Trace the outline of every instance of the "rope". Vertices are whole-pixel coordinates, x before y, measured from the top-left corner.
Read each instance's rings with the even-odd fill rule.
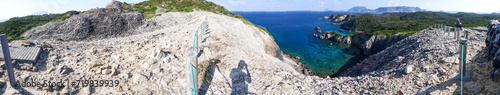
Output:
[[[460,89],[462,89],[460,91],[461,95],[463,95],[463,91],[462,93],[463,89],[463,67],[464,63],[463,65],[464,60],[463,60],[460,62],[462,66],[460,67],[461,75],[461,85]],[[461,46],[462,52],[461,53],[462,57],[464,57],[463,52],[464,54],[464,46],[463,45]]]
[[[192,82],[193,86],[192,92],[194,92],[191,94],[195,95],[196,93],[196,89],[195,91],[196,87],[195,84],[194,73],[193,69],[194,65],[192,64],[191,63],[192,68],[191,66],[192,76],[193,84]]]

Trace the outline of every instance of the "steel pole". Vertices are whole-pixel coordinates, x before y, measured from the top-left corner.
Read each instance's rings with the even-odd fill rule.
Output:
[[[0,37],[0,42],[2,46],[2,49],[4,57],[6,67],[9,79],[10,85],[13,87],[15,87],[16,84],[14,74],[13,67],[12,65],[10,53],[7,38],[6,40],[6,36],[5,34],[1,34]]]

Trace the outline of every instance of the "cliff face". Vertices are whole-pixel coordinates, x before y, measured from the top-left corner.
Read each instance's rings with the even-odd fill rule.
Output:
[[[395,34],[388,38],[384,35],[371,36],[369,40],[367,40],[363,45],[362,43],[362,48],[364,55],[372,55],[377,53],[383,50],[392,45],[400,40],[401,40],[408,36],[403,35],[405,34],[401,34],[397,33],[399,34]]]
[[[356,47],[363,52],[363,54],[367,56],[375,54],[398,42],[398,41],[403,39],[408,36],[404,34],[400,34],[400,33],[392,35],[391,37],[387,37],[384,35],[378,35],[376,36],[374,35],[370,37],[369,35],[365,35],[359,34],[361,35],[355,35],[351,37],[349,36],[342,36],[334,34],[330,34],[324,33],[319,35],[315,33],[314,32],[313,36],[321,39],[325,39],[341,43],[350,44]]]

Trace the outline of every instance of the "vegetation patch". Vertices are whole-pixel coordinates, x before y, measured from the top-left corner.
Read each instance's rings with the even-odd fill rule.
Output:
[[[154,15],[156,14],[156,10],[159,7],[166,9],[165,13],[166,12],[191,12],[194,10],[192,9],[198,10],[211,12],[217,14],[223,14],[228,16],[237,18],[243,21],[243,23],[257,27],[262,32],[269,35],[274,39],[266,28],[262,26],[251,23],[250,21],[244,18],[239,14],[234,14],[226,9],[222,6],[220,6],[212,2],[200,0],[180,0],[182,1],[174,0],[150,0],[142,2],[133,5],[132,7],[136,9],[139,13],[144,13],[144,17],[147,19],[151,18],[155,16],[160,16],[158,15]]]
[[[199,10],[212,12],[218,14],[222,14],[230,16],[233,16],[234,14],[225,9],[223,6],[220,6],[212,2],[200,0],[151,0],[147,0],[149,1],[144,1],[133,5],[132,7],[136,9],[139,13],[144,13],[145,18],[149,19],[150,18],[154,17],[156,13],[156,9],[161,8],[167,9],[166,10],[165,12],[192,12],[193,10],[194,9]]]
[[[234,17],[239,19],[243,21],[244,24],[251,25],[257,27],[262,33],[267,34],[273,39],[274,39],[270,33],[265,27],[251,23],[248,19],[242,18],[244,17],[239,14],[235,14]]]
[[[328,31],[328,34],[333,34],[334,35],[343,37],[344,36],[340,34],[336,31]]]
[[[0,23],[0,34],[6,34],[9,41],[16,40],[22,40],[24,39],[21,35],[27,31],[31,30],[33,28],[38,26],[43,25],[50,22],[60,22],[71,17],[67,14],[69,14],[73,12],[77,12],[78,13],[77,11],[69,11],[63,14],[51,14],[37,15],[33,15],[22,17],[16,17],[12,18],[7,21]]]
[[[406,33],[410,35],[427,28],[432,25],[437,24],[443,24],[449,26],[453,26],[456,21],[456,18],[459,18],[464,27],[469,28],[480,26],[486,26],[490,20],[495,19],[500,19],[500,14],[483,14],[467,13],[461,12],[453,14],[441,12],[431,12],[421,11],[423,12],[403,13],[393,13],[375,14],[371,13],[361,14],[347,14],[351,19],[343,24],[349,26],[355,26],[355,30],[363,31],[363,33],[371,35],[377,35],[382,34],[387,36],[391,36],[397,33]],[[338,15],[332,15],[333,18]]]

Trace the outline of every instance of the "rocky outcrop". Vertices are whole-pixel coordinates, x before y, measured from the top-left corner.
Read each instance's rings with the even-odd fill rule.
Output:
[[[379,52],[383,50],[392,45],[400,40],[405,38],[406,36],[403,34],[397,33],[399,34],[395,34],[388,38],[384,35],[371,36],[370,39],[365,42],[362,46],[362,48],[364,55],[371,55]]]
[[[321,33],[321,29],[318,27],[317,27],[313,30],[315,30],[315,32]]]
[[[332,34],[324,33],[320,35],[319,35],[315,33],[313,33],[313,36],[321,39],[325,39],[330,40],[334,42],[344,43],[347,44],[351,44],[351,37],[349,36],[344,36],[336,34]]]
[[[358,48],[360,49],[364,48],[362,46],[369,38],[370,40],[370,36],[365,34],[356,34],[358,35],[354,35],[351,40],[352,45],[353,45]]]
[[[498,80],[499,79],[500,79],[500,40],[500,24],[499,20],[492,20],[488,23],[490,24],[486,27],[488,28],[487,37],[485,41],[486,45],[487,54],[489,59],[493,60],[492,65],[494,69],[489,73],[491,73],[490,77]]]
[[[140,26],[145,24],[144,16],[140,13],[134,12],[128,12],[126,13],[122,11],[123,3],[115,1],[108,4],[106,8],[100,8],[92,9],[78,15],[73,15],[69,18],[63,21],[59,22],[51,22],[41,26],[36,27],[25,33],[22,35],[27,39],[50,39],[54,40],[58,39],[65,40],[81,40],[98,39],[110,37],[115,37],[123,35],[128,35],[133,33],[135,31],[129,31],[135,29]]]
[[[339,15],[341,16],[332,17],[329,19],[330,21],[339,22],[348,21],[348,16],[346,15]]]
[[[349,44],[351,44],[351,36],[346,36],[331,34],[327,34],[328,38],[327,39],[332,41],[337,42]]]
[[[407,37],[406,35],[401,33],[395,34],[390,37],[386,37],[385,35],[376,35],[371,36],[362,34],[351,36],[343,36],[338,34],[320,33],[322,34],[313,33],[313,36],[321,39],[325,39],[330,40],[334,42],[349,44],[353,45],[362,51],[364,55],[368,56],[371,55],[375,54],[383,50],[404,38]]]

